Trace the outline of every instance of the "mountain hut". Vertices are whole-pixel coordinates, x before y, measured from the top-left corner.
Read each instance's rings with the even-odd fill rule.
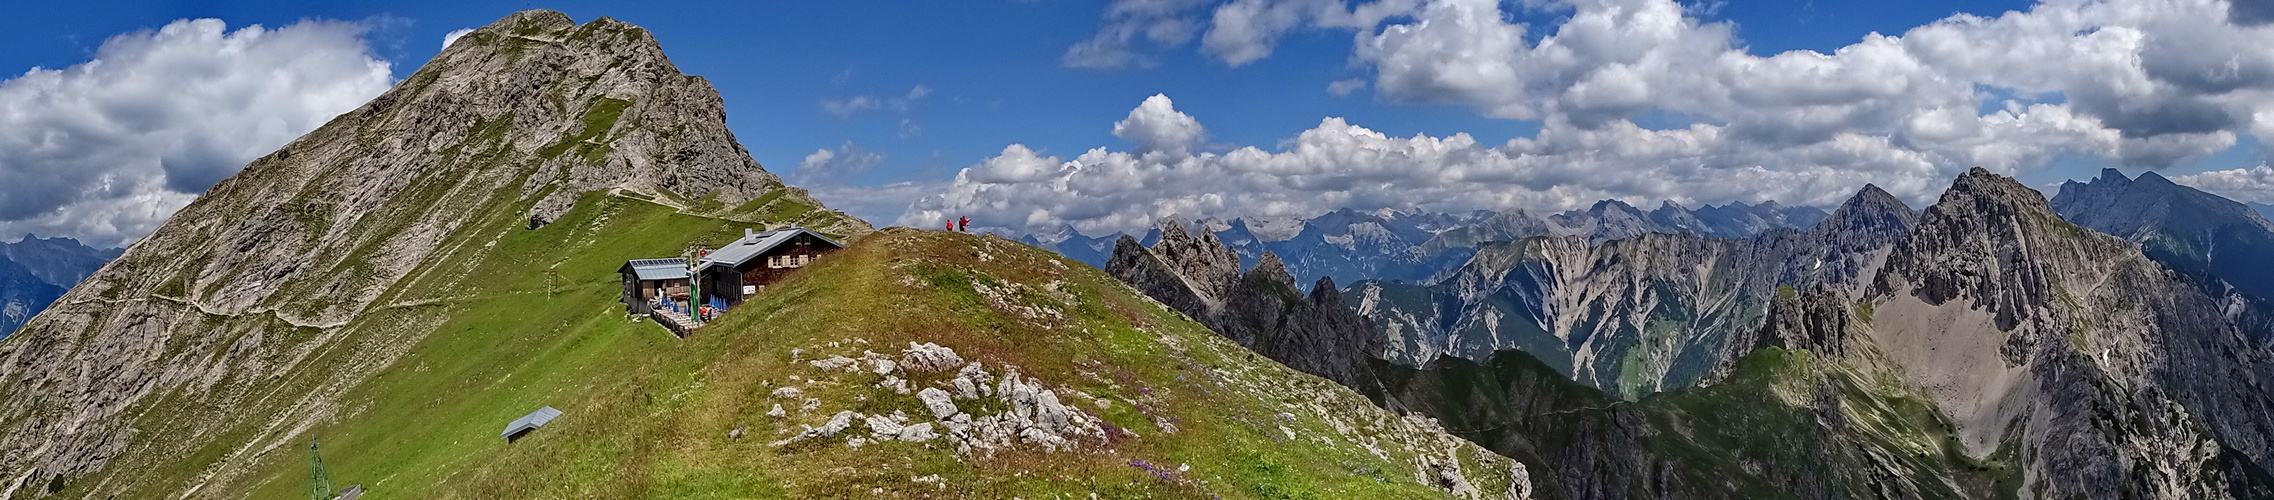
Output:
[[[697,266],[696,275],[706,302],[716,308],[731,308],[797,269],[810,264],[822,255],[843,248],[842,243],[802,227],[756,232],[746,229],[744,237],[725,247],[709,252]]]

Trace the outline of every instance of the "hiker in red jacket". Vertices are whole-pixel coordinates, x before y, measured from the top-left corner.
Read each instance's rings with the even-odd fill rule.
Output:
[[[947,221],[945,224],[945,231],[951,231],[951,232],[955,230],[954,225],[954,221]]]
[[[961,217],[959,220],[959,231],[964,232],[968,232],[968,227],[969,221],[968,217]]]

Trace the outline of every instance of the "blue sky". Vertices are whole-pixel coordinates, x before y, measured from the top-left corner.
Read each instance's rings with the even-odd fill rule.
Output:
[[[1452,204],[1426,193],[1407,198],[1345,191],[1293,195],[1313,202],[1210,203],[1225,193],[1143,192],[1116,202],[1142,205],[1147,196],[1196,199],[1173,208],[1117,210],[1067,204],[988,211],[985,197],[1018,193],[950,180],[966,167],[1009,158],[1005,146],[1022,145],[1047,163],[1067,162],[1093,148],[1137,154],[1140,145],[1113,132],[1148,97],[1159,93],[1174,100],[1172,113],[1196,118],[1206,131],[1193,153],[1225,154],[1244,146],[1277,153],[1330,116],[1393,138],[1467,134],[1485,149],[1540,133],[1545,119],[1566,113],[1534,95],[1501,102],[1469,94],[1387,89],[1384,60],[1362,57],[1352,39],[1416,21],[1419,10],[1389,17],[1364,30],[1300,23],[1271,39],[1269,56],[1235,65],[1195,36],[1181,44],[1137,43],[1134,50],[1151,63],[1104,69],[1073,66],[1068,48],[1106,31],[1112,6],[1160,1],[1005,0],[1001,1],[685,2],[606,3],[602,2],[43,2],[10,6],[9,29],[0,30],[0,69],[66,68],[92,60],[105,39],[186,19],[217,18],[233,30],[253,23],[276,29],[308,19],[350,20],[360,26],[371,57],[386,61],[398,80],[437,52],[446,32],[484,25],[515,10],[540,7],[564,11],[581,23],[605,15],[650,29],[682,70],[709,78],[725,97],[731,127],[762,165],[789,176],[814,151],[848,144],[884,155],[876,167],[852,175],[841,189],[814,188],[823,200],[879,223],[922,222],[926,214],[900,210],[922,196],[941,196],[929,208],[979,216],[991,225],[1030,231],[1061,224],[1100,234],[1170,210],[1183,215],[1288,215],[1345,205],[1404,205],[1421,208],[1557,208],[1589,198],[1618,197],[1654,207],[1657,197],[1697,204],[1784,198],[1787,203],[1837,201],[1830,187],[1808,192],[1691,189],[1687,180],[1637,187],[1632,182],[1554,191],[1537,179],[1512,181],[1540,195],[1509,197],[1474,196]],[[1989,17],[2032,8],[2031,1],[1828,2],[1773,0],[1681,4],[1696,24],[1731,23],[1741,53],[1764,57],[1792,50],[1839,51],[1875,32],[1893,36],[1960,12]],[[2264,162],[2253,136],[2237,126],[2236,147],[2142,164],[2104,152],[2037,153],[2007,171],[2036,186],[2090,176],[2103,166],[2160,166],[2168,176],[2247,168]],[[1531,1],[1501,3],[1500,21],[1527,27],[1523,43],[1532,47],[1586,9]],[[1744,120],[1670,104],[1620,116],[1648,130],[1680,129],[1696,122],[1724,126]],[[65,222],[18,222],[0,227],[95,237]],[[1666,166],[1610,163],[1602,175],[1650,177]],[[1197,30],[1212,29],[1208,16],[1220,3],[1198,2],[1184,10]],[[840,115],[824,105],[865,96],[884,104]],[[1770,168],[1809,161],[1802,153],[1764,153]],[[1827,185],[1860,180],[1903,185],[1903,178],[1859,174]],[[1327,86],[1342,79],[1366,85],[1347,95],[1334,95]],[[1936,191],[1920,187],[1895,190],[1917,202]],[[1493,110],[1512,102],[1531,111],[1520,118]],[[852,188],[915,182],[889,194]],[[108,233],[113,240],[137,237],[133,228]],[[867,193],[868,199],[830,199],[844,192]],[[1954,176],[1953,164],[1928,173]],[[1978,104],[1988,111],[2002,106],[1993,99]],[[1072,193],[1067,198],[1102,198],[1095,193]],[[1501,189],[1480,183],[1470,191]]]
[[[375,54],[394,64],[394,76],[404,78],[440,50],[446,32],[485,25],[522,8],[561,10],[583,23],[604,15],[649,28],[683,71],[709,78],[726,99],[731,127],[763,165],[786,174],[808,153],[850,140],[871,151],[888,152],[887,163],[862,180],[877,182],[923,178],[943,179],[1014,142],[1069,153],[1115,142],[1109,126],[1147,96],[1164,92],[1211,116],[1219,141],[1270,145],[1329,116],[1345,116],[1396,135],[1469,133],[1499,140],[1531,130],[1526,124],[1484,118],[1459,107],[1382,105],[1362,96],[1331,97],[1324,89],[1328,82],[1357,75],[1342,65],[1349,42],[1298,44],[1260,64],[1234,69],[1192,53],[1169,54],[1159,67],[1118,70],[1073,69],[1060,65],[1060,53],[1095,31],[1103,2],[1004,1],[694,2],[201,2],[41,3],[28,12],[11,12],[14,28],[0,31],[0,41],[13,49],[0,54],[0,68],[61,67],[84,62],[109,35],[157,27],[182,18],[219,18],[234,28],[247,24],[284,26],[307,17],[369,22],[376,29],[369,35]],[[908,111],[874,110],[843,118],[823,111],[824,99],[902,96],[919,84],[935,92]],[[902,118],[914,119],[923,132],[903,139],[899,126]]]

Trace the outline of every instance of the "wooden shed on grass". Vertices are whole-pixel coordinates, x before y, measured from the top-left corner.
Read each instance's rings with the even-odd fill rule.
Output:
[[[821,256],[842,248],[843,244],[811,230],[800,227],[790,227],[785,229],[757,232],[746,229],[744,237],[727,246],[707,253],[697,266],[696,274],[705,303],[730,308],[781,279],[789,273],[810,264]]]
[[[683,305],[689,295],[690,275],[684,260],[675,258],[633,259],[620,268],[624,290],[623,300],[630,314],[648,314],[657,306],[671,307],[675,304]]]

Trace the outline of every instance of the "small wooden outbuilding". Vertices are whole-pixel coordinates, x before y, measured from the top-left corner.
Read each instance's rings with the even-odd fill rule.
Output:
[[[746,228],[744,237],[725,247],[709,252],[697,266],[696,275],[707,303],[716,306],[732,307],[771,284],[779,281],[789,273],[812,263],[821,256],[842,248],[842,243],[800,226],[757,233]]]
[[[647,314],[657,307],[675,307],[669,304],[684,305],[689,296],[690,275],[684,260],[673,258],[630,260],[620,268],[624,289],[623,301],[631,314]]]

